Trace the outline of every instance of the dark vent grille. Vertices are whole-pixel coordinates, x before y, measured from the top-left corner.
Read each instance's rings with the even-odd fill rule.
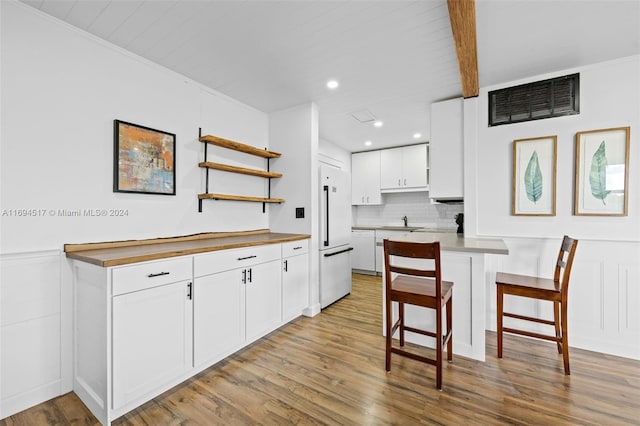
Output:
[[[512,87],[489,92],[489,126],[493,126],[553,117],[567,115],[579,114],[579,73],[556,78]]]

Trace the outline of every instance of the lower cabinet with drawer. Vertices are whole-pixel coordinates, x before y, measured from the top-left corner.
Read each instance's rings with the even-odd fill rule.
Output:
[[[192,256],[105,268],[78,261],[72,261],[74,284],[74,358],[73,389],[102,424],[106,424],[192,375],[193,367],[193,284]]]
[[[280,245],[269,245],[229,250],[194,256],[194,269],[195,273],[194,288],[194,361],[196,367],[213,364],[234,351],[278,327],[282,320],[281,314]]]
[[[282,318],[285,323],[301,315],[302,311],[308,306],[309,284],[309,279],[308,240],[282,243]]]
[[[74,283],[74,391],[103,425],[109,425],[112,421],[300,315],[308,303],[308,240],[224,250],[111,267],[102,267],[76,260],[70,260]]]

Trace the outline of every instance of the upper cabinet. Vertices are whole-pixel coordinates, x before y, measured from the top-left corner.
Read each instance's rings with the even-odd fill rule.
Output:
[[[431,120],[430,159],[430,198],[437,200],[440,199],[445,200],[462,199],[464,194],[463,189],[463,101],[461,98],[431,104]]]
[[[381,151],[370,151],[352,154],[352,205],[371,205],[382,204],[380,185],[380,165]]]
[[[380,159],[381,169],[381,175],[380,185],[382,192],[404,192],[429,191],[428,170],[428,155],[427,144],[414,145],[382,150]]]

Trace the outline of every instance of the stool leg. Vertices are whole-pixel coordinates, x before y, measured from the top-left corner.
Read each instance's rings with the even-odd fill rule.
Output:
[[[386,336],[385,343],[386,341],[385,354],[385,368],[388,373],[390,371],[391,353],[391,348],[392,338],[391,334],[392,326],[392,304],[388,297],[385,302],[386,314]]]
[[[442,363],[443,353],[442,355],[443,347],[442,316],[441,301],[436,302],[440,308],[436,310],[436,376],[436,386],[438,390],[442,390]]]
[[[555,330],[557,341],[557,349],[559,354],[563,353],[562,350],[562,346],[561,342],[562,336],[560,326],[560,303],[556,301],[554,301],[554,314]]]
[[[561,318],[562,340],[562,345],[564,366],[564,370],[566,375],[570,375],[569,360],[568,333],[567,335],[567,320],[568,322],[567,313],[567,303],[561,303]]]
[[[447,330],[447,334],[451,332],[447,345],[447,358],[451,363],[453,354],[452,351],[452,342],[453,338],[452,329],[452,298],[451,296],[447,302],[446,310]]]
[[[400,320],[399,333],[399,343],[401,347],[403,347],[405,343],[405,332],[404,311],[404,303],[399,303],[399,316]]]
[[[502,287],[499,283],[496,288],[497,296],[497,354],[498,358],[502,358],[503,354],[503,291]]]

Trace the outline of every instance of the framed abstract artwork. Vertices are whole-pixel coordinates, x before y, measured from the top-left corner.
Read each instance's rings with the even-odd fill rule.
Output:
[[[175,182],[175,158],[176,138],[174,134],[114,119],[114,175],[113,192],[120,192],[150,194],[175,195],[176,191]]]
[[[512,215],[525,216],[556,216],[556,172],[557,136],[550,136],[513,140]]]
[[[630,127],[621,127],[597,130],[584,131],[576,133],[574,208],[574,215],[593,216],[626,216],[628,203],[628,176],[630,133]]]

